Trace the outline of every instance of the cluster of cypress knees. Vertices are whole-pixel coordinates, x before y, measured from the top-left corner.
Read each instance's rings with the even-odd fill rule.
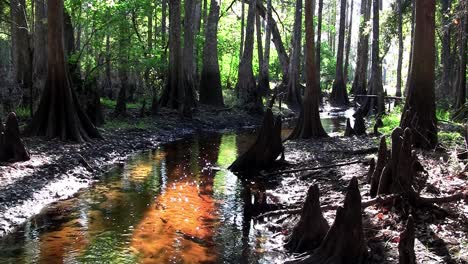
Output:
[[[343,206],[337,208],[335,221],[331,227],[323,216],[319,199],[320,194],[318,185],[314,185],[310,187],[301,211],[300,219],[293,229],[284,247],[293,253],[303,253],[286,263],[297,264],[329,264],[366,263],[368,259],[368,251],[362,225],[362,211],[369,206],[379,204],[383,206],[393,205],[403,213],[402,219],[406,220],[404,231],[400,235],[399,248],[399,264],[416,264],[414,245],[415,238],[414,221],[411,212],[418,208],[436,203],[445,203],[464,199],[468,200],[468,193],[458,193],[452,196],[437,198],[426,198],[419,195],[418,187],[414,183],[426,172],[412,149],[413,143],[413,133],[417,133],[417,128],[409,123],[405,129],[398,127],[394,129],[391,135],[392,142],[390,151],[388,150],[385,136],[381,137],[377,160],[371,159],[366,181],[370,184],[370,195],[373,199],[362,203],[357,177],[352,178],[349,184]],[[280,154],[284,152],[281,137],[281,119],[274,116],[270,109],[265,114],[263,125],[254,144],[230,166],[230,170],[247,173],[253,169],[267,168],[272,165]],[[358,114],[355,118],[355,125],[353,129],[348,119],[345,136],[365,135],[366,131],[363,116]],[[374,129],[374,134],[378,135],[378,129],[383,123],[378,117]],[[405,116],[412,116],[411,110],[406,110]]]
[[[287,263],[333,263],[338,264],[343,263],[366,263],[367,255],[367,248],[362,226],[362,211],[367,205],[362,204],[357,178],[353,177],[349,184],[343,206],[337,209],[335,220],[331,228],[323,216],[319,199],[320,195],[318,186],[314,185],[310,187],[301,212],[300,220],[295,226],[285,246],[289,251],[303,254]],[[370,196],[397,194],[399,196],[392,196],[392,200],[386,201],[394,205],[398,203],[410,206],[417,206],[424,205],[425,200],[418,195],[413,185],[416,176],[424,171],[412,149],[412,133],[410,128],[402,129],[398,127],[392,132],[392,147],[390,153],[387,148],[385,135],[381,139],[377,162],[371,162],[367,180],[371,185]],[[416,263],[414,248],[414,221],[411,215],[406,215],[406,229],[400,234],[399,249],[399,264]]]

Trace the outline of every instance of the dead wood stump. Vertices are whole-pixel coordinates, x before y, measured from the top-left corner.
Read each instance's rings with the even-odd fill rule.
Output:
[[[405,230],[400,234],[400,239],[398,247],[399,255],[399,264],[415,264],[416,262],[415,252],[414,248],[415,240],[414,221],[412,216],[410,215],[407,221]]]
[[[357,178],[354,177],[347,188],[347,192],[343,207],[339,207],[337,210],[335,221],[329,230],[321,245],[313,252],[305,257],[286,263],[317,264],[323,264],[327,263],[340,264],[355,264],[364,263],[367,257],[367,248],[362,227],[361,204],[361,196],[359,191]]]
[[[373,129],[374,136],[375,135],[381,135],[381,133],[377,130],[380,128],[384,126],[384,124],[380,116],[377,116],[376,119]]]
[[[285,245],[285,248],[292,252],[301,253],[315,249],[321,244],[329,229],[328,223],[322,213],[319,199],[320,195],[318,185],[314,185],[309,188],[307,196],[304,204],[302,210],[299,222],[295,226],[291,235]]]
[[[231,171],[240,172],[253,171],[272,166],[278,157],[284,150],[281,138],[281,130],[282,126],[281,117],[274,117],[271,109],[268,109],[265,114],[262,127],[254,144],[243,154],[232,163],[229,168]]]
[[[30,159],[29,153],[20,137],[20,133],[19,128],[18,121],[15,113],[9,113],[5,126],[0,122],[0,161],[16,162],[19,161],[26,161]]]

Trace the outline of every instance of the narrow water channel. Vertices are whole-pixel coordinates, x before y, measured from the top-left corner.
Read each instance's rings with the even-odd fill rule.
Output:
[[[53,204],[31,219],[20,229],[0,240],[0,263],[275,263],[285,258],[281,240],[275,241],[270,239],[275,233],[254,222],[252,216],[260,204],[265,204],[265,197],[253,194],[265,193],[266,187],[242,181],[226,169],[254,140],[256,133],[218,134],[214,133],[195,136],[164,145],[158,149],[135,156],[123,166],[116,168],[104,175],[100,182],[92,187],[77,194],[74,198]],[[344,130],[346,116],[332,116],[323,118],[324,127],[331,133]]]

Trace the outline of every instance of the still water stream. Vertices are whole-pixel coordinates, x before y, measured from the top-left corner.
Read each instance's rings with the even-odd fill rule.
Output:
[[[254,222],[252,216],[259,202],[253,194],[258,186],[243,181],[226,169],[254,140],[255,133],[215,133],[198,135],[161,146],[156,150],[143,153],[132,158],[123,166],[114,169],[104,175],[99,183],[81,192],[71,199],[53,204],[31,219],[20,229],[0,240],[0,263],[273,263],[285,258],[281,245],[282,241],[269,240],[275,233]],[[343,131],[348,112],[345,116],[324,116],[322,122],[329,133]]]

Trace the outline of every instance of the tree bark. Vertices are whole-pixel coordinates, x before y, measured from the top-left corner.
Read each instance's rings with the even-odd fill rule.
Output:
[[[385,109],[385,105],[379,103],[378,96],[383,96],[382,69],[381,62],[379,53],[380,49],[379,40],[379,31],[380,33],[379,24],[379,17],[380,9],[379,4],[380,0],[373,0],[373,4],[372,8],[373,12],[373,24],[372,47],[372,59],[371,74],[371,78],[369,82],[369,86],[368,95],[376,95],[373,97],[366,97],[365,103],[359,110],[363,115],[376,114],[380,114],[384,113]]]
[[[320,100],[320,102],[322,97],[321,82],[321,38],[322,30],[323,10],[323,1],[325,0],[318,0],[318,8],[317,21],[318,19],[317,26],[317,33],[316,54],[316,68],[317,66],[316,75],[316,81],[319,88]]]
[[[245,25],[245,5],[244,1],[241,1],[241,34],[240,45],[239,58],[241,58],[243,57],[243,53],[245,37],[244,31]]]
[[[335,105],[342,106],[349,104],[349,100],[348,98],[346,86],[344,78],[343,64],[344,60],[344,47],[345,31],[346,9],[346,0],[341,0],[340,11],[339,34],[337,56],[335,79],[333,84],[332,91],[330,97],[330,102]]]
[[[452,70],[452,64],[453,62],[451,48],[451,37],[452,29],[450,17],[450,11],[452,3],[452,0],[441,0],[441,9],[442,15],[441,19],[442,27],[442,48],[441,52],[442,72],[441,83],[440,92],[441,90],[440,96],[446,98],[447,95],[450,95],[452,84],[451,76]]]
[[[265,30],[265,44],[262,64],[261,65],[261,73],[259,79],[259,86],[258,90],[262,92],[264,95],[268,93],[270,89],[270,83],[269,85],[270,80],[269,75],[270,53],[270,49],[272,26],[271,19],[270,19],[272,12],[272,0],[267,0],[267,8],[266,15],[264,19],[266,25]]]
[[[28,130],[30,135],[39,136],[45,136],[49,138],[54,138],[58,137],[62,140],[68,140],[80,142],[94,138],[101,138],[97,130],[80,107],[77,97],[71,86],[70,77],[65,59],[63,39],[63,0],[48,0],[48,75],[45,87],[39,107],[34,116],[31,124]]]
[[[195,6],[195,0],[185,0],[184,3],[185,14],[184,21],[184,40],[182,65],[183,71],[185,92],[184,103],[186,110],[186,112],[190,112],[190,109],[196,105],[196,78],[195,55],[194,51],[195,39],[195,23],[196,25],[195,14],[196,9]]]
[[[361,0],[361,21],[359,31],[359,39],[357,53],[356,69],[355,71],[353,83],[351,91],[355,95],[363,95],[367,94],[367,77],[369,57],[369,34],[365,30],[370,17],[371,8],[372,0]]]
[[[414,137],[414,142],[417,147],[426,148],[432,148],[436,146],[437,142],[437,121],[435,115],[435,91],[434,87],[435,75],[435,60],[434,56],[435,44],[435,2],[431,1],[416,0],[416,19],[413,49],[413,55],[408,90],[408,95],[405,104],[401,122],[400,124],[402,128],[410,127],[415,130]]]
[[[179,113],[183,115],[190,115],[190,108],[185,103],[186,97],[183,74],[182,61],[181,38],[181,0],[171,0],[169,3],[169,23],[170,21],[169,30],[170,31],[169,38],[169,69],[165,87],[160,99],[160,105],[168,108],[178,109]]]
[[[350,53],[352,37],[352,30],[353,18],[354,4],[354,0],[351,0],[351,7],[349,15],[349,21],[347,29],[347,38],[345,52],[345,58],[344,75],[344,79],[346,85],[348,83],[349,65]]]
[[[243,55],[239,64],[238,77],[238,81],[236,85],[236,89],[238,92],[238,104],[250,112],[255,113],[263,112],[263,106],[260,95],[257,90],[255,79],[253,73],[252,61],[253,59],[254,37],[254,31],[256,8],[256,4],[257,0],[250,0],[250,1],[247,19],[245,41]]]
[[[414,42],[415,20],[415,0],[411,0],[412,7],[411,24],[411,43],[409,59],[409,64],[407,76],[407,79],[405,87],[404,95],[407,96],[408,94],[409,85],[409,81],[411,77],[411,70],[413,58]]]
[[[45,85],[47,77],[47,27],[46,23],[47,19],[46,8],[46,0],[34,0],[35,8],[34,7],[35,14],[34,44],[33,67],[33,88],[32,99],[39,98],[42,91]]]
[[[271,25],[272,40],[276,48],[281,67],[283,78],[282,83],[288,83],[288,73],[289,63],[290,59],[287,53],[282,40],[280,31],[279,30],[276,21],[273,19],[271,11],[268,14],[268,12],[261,2],[257,2],[257,11],[265,20],[268,16],[270,27]],[[272,5],[270,9],[273,9]]]
[[[397,97],[401,97],[402,93],[402,72],[403,50],[403,10],[403,6],[402,0],[397,0],[398,10],[398,55],[397,70],[396,95]]]
[[[205,40],[203,52],[203,66],[200,84],[200,102],[204,104],[219,106],[223,106],[224,104],[222,92],[220,71],[219,70],[217,39],[217,33],[220,9],[217,0],[211,0],[209,16],[204,33],[205,33]]]
[[[322,126],[320,119],[319,107],[320,93],[320,88],[318,84],[316,71],[315,54],[314,52],[308,52],[306,59],[307,75],[306,84],[306,88],[303,105],[297,125],[289,138],[292,139],[318,137],[326,137],[328,136]],[[315,51],[314,42],[314,36],[313,17],[311,3],[312,0],[306,0],[305,13],[306,35],[306,40],[307,50],[311,51]]]
[[[13,73],[13,77],[23,93],[22,105],[30,108],[31,116],[33,111],[32,85],[33,63],[33,55],[30,43],[29,30],[27,17],[26,4],[25,0],[10,0],[11,32],[11,38]]]
[[[126,115],[127,108],[126,103],[127,105],[128,84],[128,80],[129,76],[127,67],[129,67],[128,62],[128,55],[129,45],[128,41],[129,35],[127,29],[128,28],[127,19],[126,15],[125,15],[119,25],[119,58],[118,73],[120,81],[120,87],[118,95],[115,109],[114,114],[117,115]]]
[[[300,55],[301,51],[302,25],[302,0],[296,0],[294,26],[292,40],[292,47],[291,56],[288,73],[288,82],[286,88],[285,102],[291,107],[298,108],[301,104],[302,99],[301,92],[301,86],[299,81]]]
[[[461,1],[460,4],[462,6],[461,10],[465,10],[464,15],[460,18],[459,31],[460,31],[459,36],[459,57],[458,78],[457,85],[456,89],[457,99],[455,103],[455,109],[459,109],[465,105],[467,95],[466,92],[466,84],[467,52],[468,18],[468,13],[467,11],[468,5],[465,1]]]

